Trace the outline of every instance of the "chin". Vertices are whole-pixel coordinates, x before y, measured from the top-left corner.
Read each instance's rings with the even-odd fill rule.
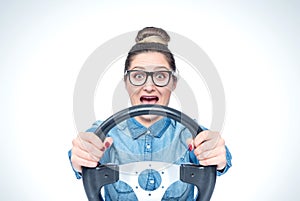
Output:
[[[141,115],[140,117],[146,121],[148,122],[152,122],[153,123],[162,118],[162,116],[154,115],[150,115],[152,114],[148,115]]]

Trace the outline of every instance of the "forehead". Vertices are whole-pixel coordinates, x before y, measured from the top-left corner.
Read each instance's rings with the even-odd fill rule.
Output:
[[[146,52],[148,53],[143,53],[136,55],[133,59],[129,68],[130,70],[135,69],[151,70],[160,69],[171,69],[168,62],[167,61],[166,57],[161,53],[157,52]]]

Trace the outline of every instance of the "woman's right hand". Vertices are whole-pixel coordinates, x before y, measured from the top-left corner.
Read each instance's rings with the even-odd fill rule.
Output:
[[[99,161],[103,155],[104,151],[113,143],[113,139],[111,137],[107,137],[102,143],[101,139],[95,134],[90,132],[80,132],[74,140],[73,138],[72,145],[73,143],[71,161],[74,169],[79,172],[82,172],[82,166],[87,167],[96,167]]]

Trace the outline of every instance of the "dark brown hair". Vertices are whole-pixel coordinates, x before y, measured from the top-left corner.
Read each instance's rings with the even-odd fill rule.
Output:
[[[173,71],[176,71],[176,66],[174,57],[170,50],[167,48],[169,40],[170,42],[170,37],[166,31],[160,28],[152,27],[146,27],[141,30],[138,33],[135,39],[136,43],[129,52],[126,59],[124,72],[128,69],[131,63],[135,56],[141,53],[150,52],[158,52],[162,53],[165,57],[170,66]],[[162,42],[152,41],[154,42],[150,41],[142,42],[147,38],[152,37],[155,36]]]

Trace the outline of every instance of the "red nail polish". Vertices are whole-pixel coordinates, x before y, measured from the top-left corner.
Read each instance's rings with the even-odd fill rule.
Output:
[[[107,143],[106,141],[105,146],[107,149],[110,145],[110,143],[108,142]]]
[[[188,147],[189,151],[192,151],[193,147],[192,144],[189,144]]]

